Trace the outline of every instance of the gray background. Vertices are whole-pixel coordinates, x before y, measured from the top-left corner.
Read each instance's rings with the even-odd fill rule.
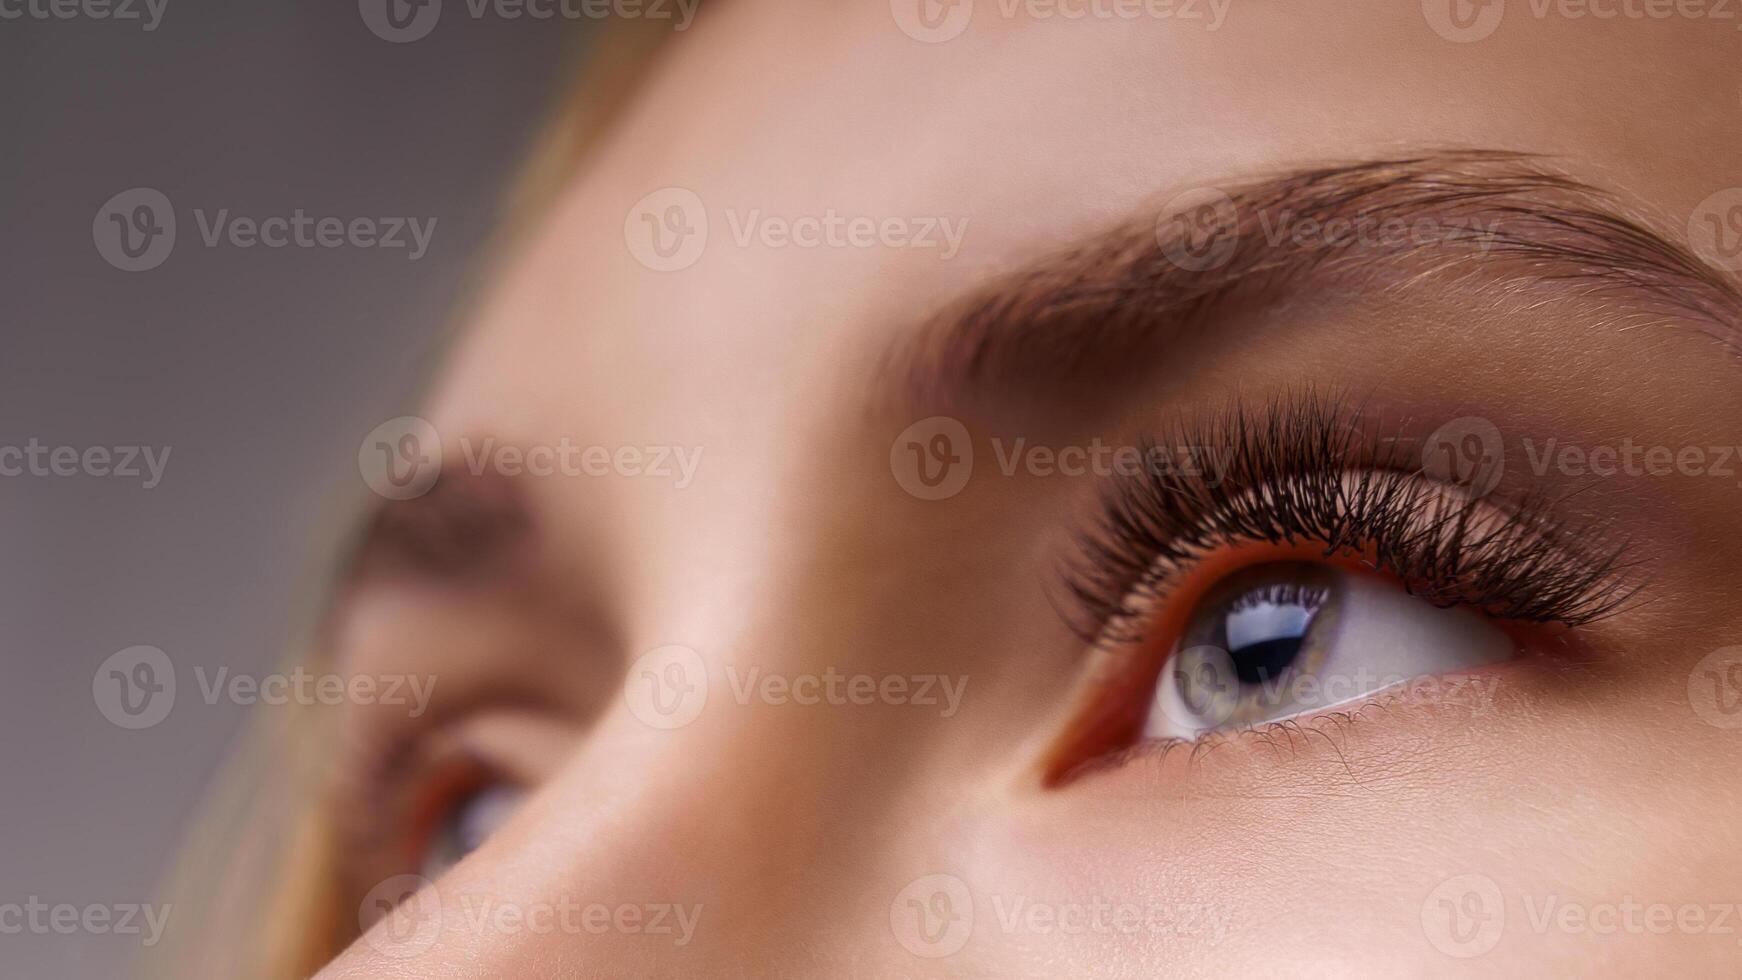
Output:
[[[470,19],[456,0],[427,38],[393,45],[369,32],[355,3],[168,0],[160,26],[97,20],[0,20],[0,104],[4,104],[0,246],[0,445],[171,446],[162,484],[118,477],[0,477],[0,850],[0,904],[38,899],[82,905],[149,902],[183,826],[252,709],[198,699],[191,666],[267,672],[279,662],[310,572],[317,534],[358,490],[357,448],[368,429],[403,409],[430,362],[494,218],[504,182],[518,164],[584,39],[575,23]],[[430,251],[414,263],[404,250],[205,247],[192,215],[228,207],[233,214],[435,217]],[[172,715],[154,728],[130,732],[106,722],[93,701],[92,674],[111,653],[141,643],[169,652],[181,686]],[[112,194],[138,185],[160,189],[176,207],[176,248],[160,268],[129,274],[107,265],[93,244],[92,219]],[[0,978],[127,976],[137,938],[0,934]]]

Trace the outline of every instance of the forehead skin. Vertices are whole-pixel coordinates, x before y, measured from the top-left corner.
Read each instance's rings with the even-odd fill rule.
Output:
[[[1214,31],[1205,4],[1196,19],[1005,19],[987,2],[960,37],[934,45],[904,35],[882,2],[824,7],[741,0],[714,8],[667,46],[665,61],[490,295],[438,387],[430,414],[442,432],[489,430],[529,440],[704,446],[703,480],[679,495],[627,481],[563,481],[596,552],[600,533],[625,600],[685,596],[676,606],[640,610],[668,627],[701,616],[710,635],[726,626],[694,600],[704,594],[727,616],[758,557],[782,542],[772,513],[805,506],[817,456],[845,420],[859,419],[881,352],[943,302],[989,276],[1187,189],[1301,165],[1383,156],[1414,147],[1494,147],[1543,153],[1678,238],[1695,204],[1731,182],[1741,131],[1734,68],[1739,36],[1728,21],[1539,18],[1517,3],[1490,37],[1456,44],[1434,33],[1418,4],[1233,4]],[[967,223],[961,253],[946,262],[936,250],[739,246],[727,210],[737,215],[939,217]],[[642,196],[670,185],[696,191],[712,216],[710,244],[694,267],[662,274],[640,265],[625,244],[624,220]]]
[[[663,51],[663,63],[499,277],[460,341],[425,413],[447,440],[483,432],[520,445],[684,446],[705,451],[694,484],[616,478],[528,481],[545,546],[574,563],[629,656],[669,643],[773,669],[971,674],[975,690],[958,723],[923,726],[889,714],[720,711],[674,734],[607,719],[550,794],[454,873],[456,890],[514,874],[560,895],[579,875],[596,893],[638,896],[645,880],[708,900],[713,956],[784,954],[804,972],[847,976],[855,938],[889,954],[887,881],[864,873],[894,843],[924,847],[953,832],[924,823],[926,805],[1022,751],[1080,670],[1079,660],[1011,664],[1010,650],[1064,648],[1071,641],[1035,589],[1033,555],[1008,528],[1060,524],[1058,509],[1008,506],[1015,486],[966,493],[947,508],[890,503],[889,428],[868,425],[885,353],[949,299],[1000,273],[1192,188],[1319,163],[1391,156],[1419,147],[1491,147],[1542,153],[1678,241],[1696,204],[1735,181],[1738,35],[1731,21],[1538,18],[1517,2],[1491,37],[1461,45],[1436,35],[1417,3],[1235,4],[1214,32],[1200,20],[1001,20],[996,2],[980,0],[970,29],[944,44],[919,43],[899,30],[885,2],[827,5],[735,0],[713,7]],[[1315,783],[1314,770],[1265,772],[1267,798],[1230,811],[1224,798],[1261,784],[1236,770],[1195,802],[1103,783],[1096,807],[1062,792],[1003,809],[1004,797],[953,829],[964,859],[1013,893],[1043,881],[1122,881],[1148,896],[1228,896],[1254,928],[1241,970],[1336,928],[1349,934],[1348,966],[1409,969],[1421,946],[1386,947],[1394,923],[1417,915],[1425,867],[1495,868],[1504,855],[1542,856],[1553,874],[1581,872],[1621,853],[1591,823],[1644,826],[1674,811],[1691,827],[1721,827],[1735,768],[1687,748],[1693,723],[1659,709],[1686,692],[1681,668],[1658,674],[1653,697],[1544,698],[1559,714],[1494,713],[1477,739],[1400,736],[1389,744],[1432,745],[1437,774],[1404,764],[1350,806]],[[1742,407],[1729,364],[1695,338],[1617,341],[1550,320],[1527,328],[1443,302],[1404,307],[1424,329],[1387,334],[1372,311],[1217,359],[1181,352],[1177,401],[1191,404],[1253,377],[1272,388],[1308,377],[1474,398],[1527,389],[1532,406],[1486,405],[1501,423],[1573,418],[1600,377],[1609,418],[1580,417],[1589,444],[1636,436],[1717,445]],[[734,217],[825,215],[947,219],[968,225],[960,253],[884,248],[775,248],[735,242]],[[667,186],[693,190],[709,211],[709,245],[693,267],[659,273],[636,261],[624,225],[643,196]],[[1630,857],[1639,896],[1707,895],[1686,868],[1733,866],[1734,839],[1687,860],[1676,826]],[[1624,646],[1712,650],[1735,630],[1727,604],[1670,641],[1648,612],[1615,627]],[[1676,572],[1685,596],[1732,586],[1736,544],[1714,543]],[[1724,526],[1734,499],[1714,482],[1680,492],[1688,526]],[[1640,431],[1638,406],[1652,397],[1714,428],[1668,435]],[[1056,950],[1029,936],[1027,963],[1051,963]],[[1262,869],[1251,850],[1275,833],[1282,841]],[[1333,335],[1343,327],[1376,337],[1365,348]],[[1130,958],[1124,975],[1154,975],[1156,963]],[[921,795],[908,776],[938,758]],[[1405,900],[1369,901],[1407,884]]]

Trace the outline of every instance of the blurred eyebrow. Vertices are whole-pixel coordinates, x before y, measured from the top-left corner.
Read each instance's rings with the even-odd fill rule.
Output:
[[[341,593],[384,579],[403,579],[442,584],[480,584],[505,577],[526,560],[527,545],[532,536],[533,520],[520,486],[510,477],[493,473],[473,473],[458,463],[445,466],[428,492],[415,498],[384,501],[367,515],[352,548],[341,564],[338,582]]]
[[[957,411],[982,402],[1094,397],[1113,383],[1150,369],[1159,350],[1236,315],[1302,295],[1405,289],[1437,277],[1509,292],[1552,284],[1579,297],[1613,302],[1603,316],[1619,329],[1669,319],[1698,329],[1732,354],[1737,354],[1742,295],[1732,281],[1619,208],[1608,194],[1551,168],[1537,155],[1499,150],[1457,150],[1309,169],[1219,187],[1221,205],[1137,219],[1003,277],[951,305],[886,357],[906,411]],[[1215,255],[1213,268],[1190,268],[1175,259],[1185,253]],[[1303,242],[1293,230],[1324,229]],[[1328,231],[1339,223],[1348,231],[1336,240]]]

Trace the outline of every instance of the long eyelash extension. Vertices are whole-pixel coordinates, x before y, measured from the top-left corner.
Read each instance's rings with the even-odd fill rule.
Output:
[[[1387,431],[1341,400],[1307,391],[1277,397],[1256,411],[1235,403],[1217,415],[1180,422],[1171,447],[1147,439],[1142,459],[1164,458],[1160,451],[1182,448],[1204,460],[1212,450],[1225,455],[1220,467],[1143,467],[1137,474],[1117,476],[1106,498],[1104,516],[1081,540],[1077,557],[1066,567],[1065,584],[1079,611],[1066,619],[1086,640],[1101,643],[1141,643],[1145,616],[1183,571],[1216,548],[1250,543],[1323,545],[1325,557],[1352,552],[1398,579],[1410,593],[1439,606],[1467,605],[1499,620],[1578,627],[1612,614],[1638,592],[1626,542],[1615,543],[1606,522],[1569,524],[1554,517],[1555,501],[1536,490],[1508,503],[1473,498],[1426,476],[1411,442]]]

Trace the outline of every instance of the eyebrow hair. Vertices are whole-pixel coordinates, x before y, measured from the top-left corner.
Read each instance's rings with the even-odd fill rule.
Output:
[[[1585,298],[1622,301],[1612,315],[1623,326],[1666,318],[1688,322],[1733,354],[1737,352],[1742,295],[1731,280],[1618,207],[1612,196],[1552,168],[1538,155],[1502,150],[1454,150],[1300,170],[1211,189],[1196,207],[1133,220],[1000,278],[952,303],[886,355],[884,368],[899,378],[902,408],[918,412],[960,410],[999,388],[1036,394],[1093,393],[1140,370],[1161,346],[1205,325],[1314,289],[1393,289],[1436,277],[1483,278],[1502,291],[1556,283]],[[1300,241],[1302,228],[1322,230],[1323,241]],[[1378,230],[1395,240],[1378,240],[1355,229]],[[1329,230],[1340,225],[1350,232],[1333,241]],[[1438,233],[1422,238],[1423,223]],[[1399,228],[1413,233],[1396,241]]]
[[[522,554],[533,529],[532,517],[518,485],[506,475],[470,472],[457,462],[445,465],[428,491],[414,498],[384,501],[366,515],[353,545],[342,561],[337,582],[341,594],[365,583],[397,577],[452,584],[474,584],[502,574]]]

